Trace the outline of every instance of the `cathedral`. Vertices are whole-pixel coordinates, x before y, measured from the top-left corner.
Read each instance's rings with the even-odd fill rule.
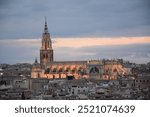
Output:
[[[51,39],[49,31],[48,33],[48,28],[46,20],[45,19],[44,33],[43,31],[42,37],[40,53],[40,63],[38,63],[37,58],[35,61],[32,67],[31,76],[31,78],[46,78],[50,79],[67,78],[82,79],[80,78],[95,79],[99,80],[112,79],[117,79],[118,77],[118,75],[127,75],[129,74],[129,70],[123,66],[121,60],[99,60],[81,61],[55,61],[54,58],[54,54],[52,46],[52,42]]]

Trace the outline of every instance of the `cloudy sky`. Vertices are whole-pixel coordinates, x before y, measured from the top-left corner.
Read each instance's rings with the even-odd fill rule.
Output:
[[[55,60],[63,61],[64,60],[85,60],[107,58],[121,58],[139,63],[145,63],[150,61],[150,0],[0,0],[0,63],[10,63],[12,64],[18,62],[28,62],[32,63],[35,57],[39,58],[39,51],[41,42],[41,38],[44,26],[44,18],[46,15],[49,29],[53,43],[54,52]]]

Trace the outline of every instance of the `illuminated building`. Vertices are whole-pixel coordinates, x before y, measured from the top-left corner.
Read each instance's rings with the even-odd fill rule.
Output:
[[[110,62],[109,60],[105,61],[98,60],[84,61],[54,61],[54,55],[53,51],[51,38],[49,32],[48,33],[48,28],[46,20],[45,19],[45,23],[44,32],[42,36],[42,45],[40,51],[40,64],[39,64],[36,59],[34,64],[33,64],[31,76],[33,78],[47,78],[51,79],[60,78],[66,78],[69,76],[71,76],[76,79],[84,78],[99,79],[117,79],[117,76],[121,74],[127,74],[129,73],[127,69],[123,67],[123,66],[120,62],[112,60]]]

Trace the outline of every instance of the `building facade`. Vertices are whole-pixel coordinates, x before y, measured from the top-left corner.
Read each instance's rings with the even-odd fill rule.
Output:
[[[70,76],[76,79],[84,78],[99,79],[117,79],[119,74],[120,75],[129,74],[129,72],[119,61],[109,60],[100,60],[82,61],[54,61],[54,55],[53,51],[51,38],[49,32],[48,33],[48,28],[46,20],[45,19],[44,33],[43,31],[42,39],[42,43],[40,51],[40,63],[37,62],[37,59],[33,65],[31,74],[31,78],[46,78],[50,79],[61,78],[66,78]]]

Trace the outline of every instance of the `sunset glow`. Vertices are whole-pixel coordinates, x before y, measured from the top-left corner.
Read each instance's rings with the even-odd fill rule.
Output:
[[[88,46],[96,46],[100,45],[98,46],[105,45],[122,45],[135,44],[139,44],[150,43],[150,37],[119,37],[121,38],[117,37],[119,38],[60,38],[52,39],[56,41],[54,44],[54,48],[63,47],[69,47],[78,48]]]
[[[116,45],[116,46],[118,45],[122,45],[139,44],[145,44],[150,43],[150,37],[124,37],[108,38],[101,38],[96,37],[90,38],[85,37],[83,38],[52,38],[53,43],[53,47],[56,48],[65,47],[78,48],[82,47],[99,46],[103,46],[103,45],[107,46]],[[0,44],[18,47],[29,47],[27,46],[32,47],[40,47],[41,42],[40,38],[38,39],[25,39],[9,40],[0,40]]]

